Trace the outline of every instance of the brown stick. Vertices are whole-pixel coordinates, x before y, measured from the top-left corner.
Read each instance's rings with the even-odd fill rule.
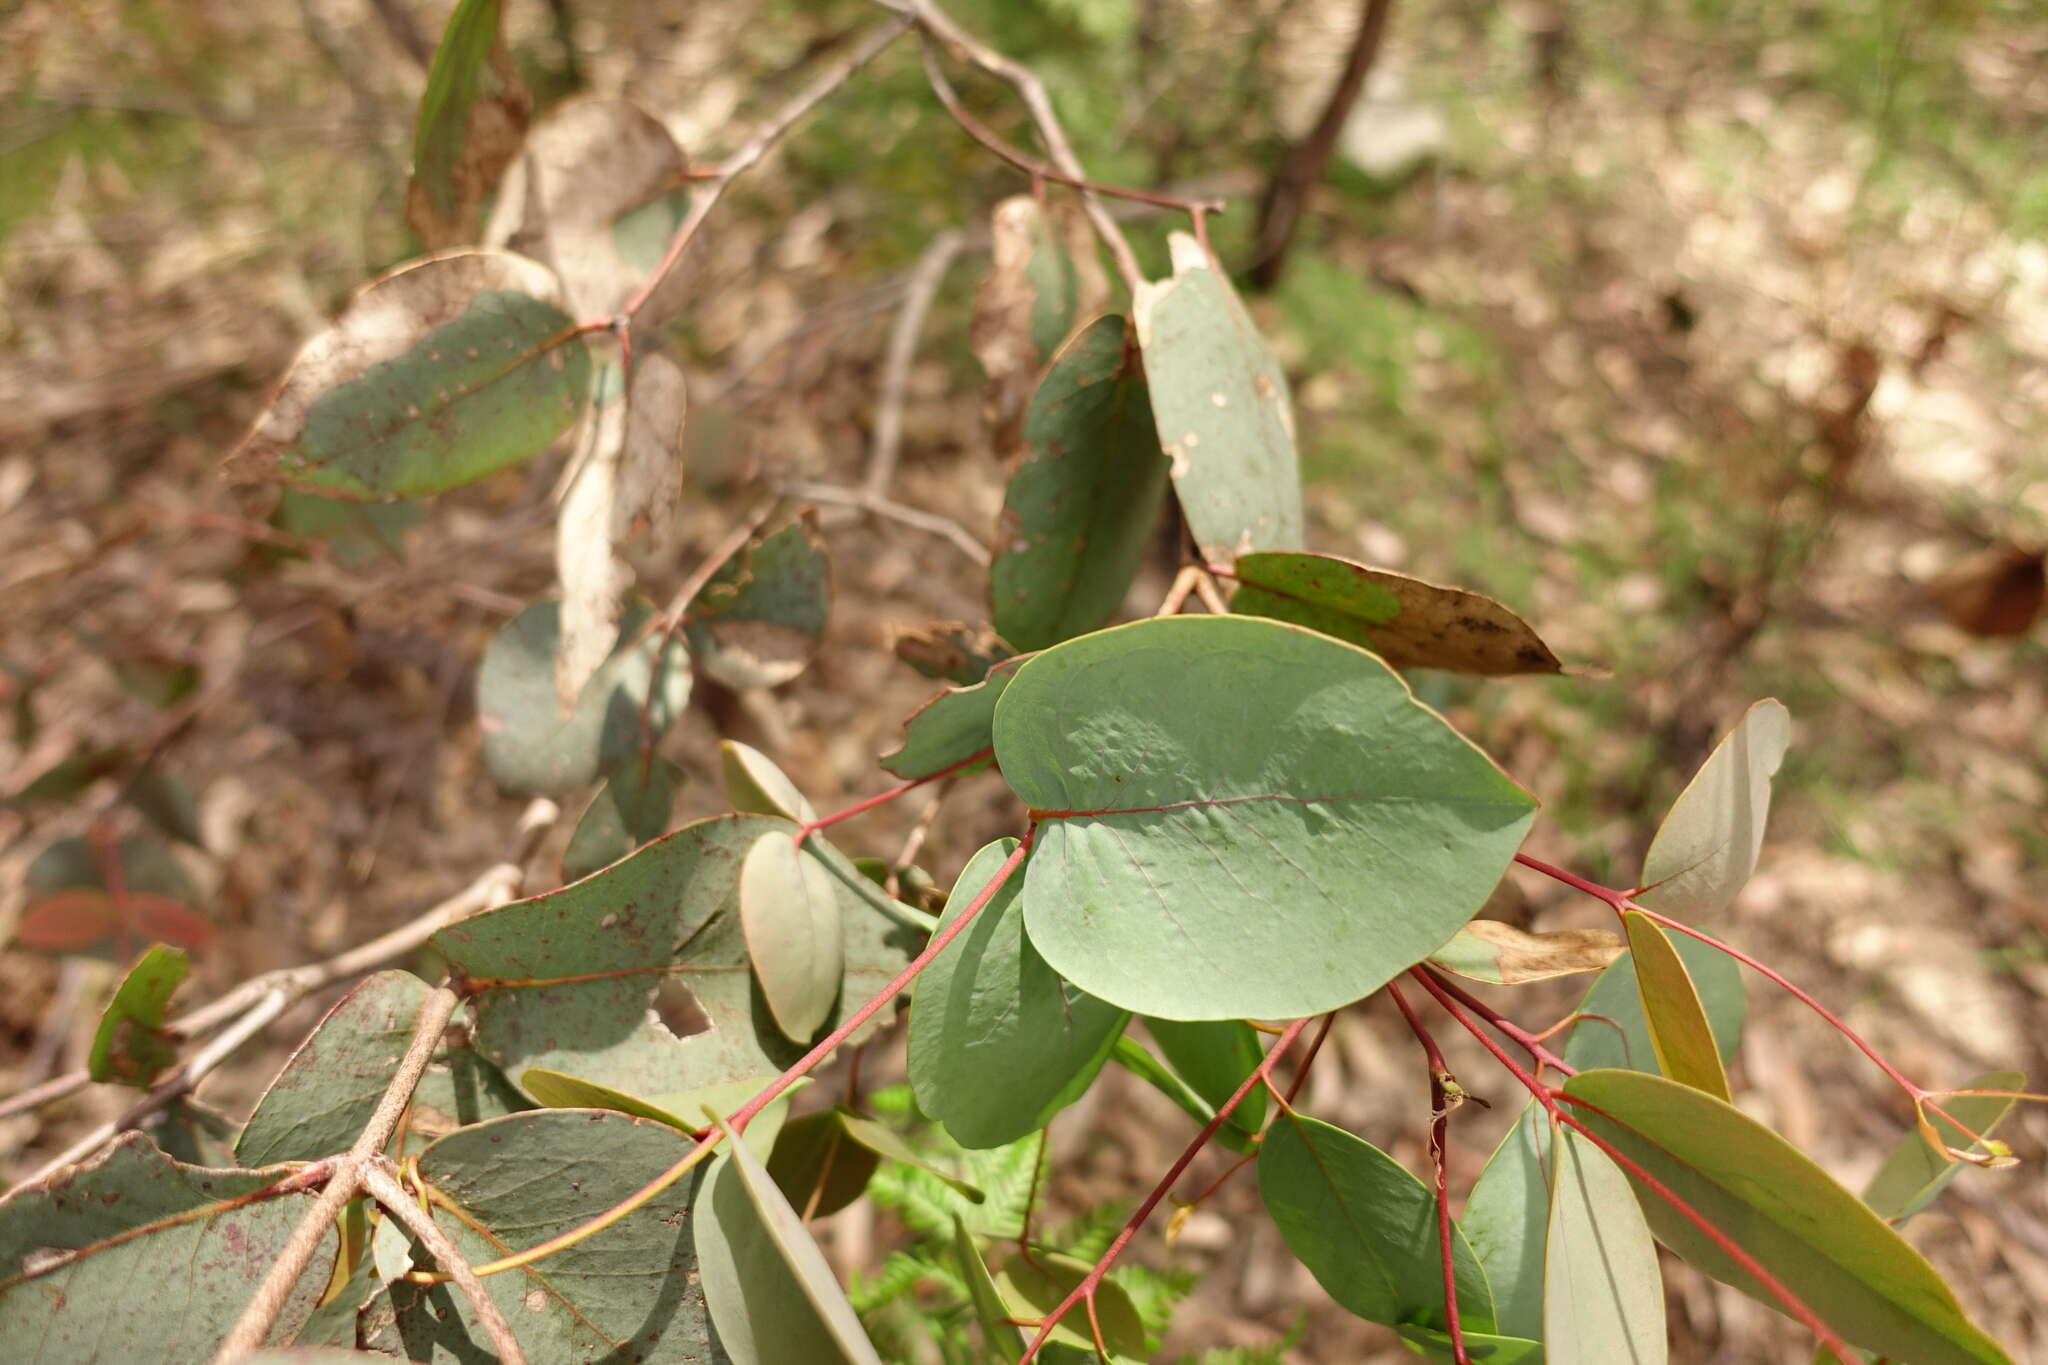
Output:
[[[408,1194],[395,1177],[389,1158],[378,1156],[362,1172],[363,1187],[393,1218],[412,1231],[470,1302],[483,1329],[498,1354],[500,1365],[525,1365],[525,1355],[504,1316],[466,1260],[461,1255],[452,1240]]]
[[[1316,124],[1306,136],[1290,148],[1261,199],[1254,241],[1257,249],[1250,273],[1250,282],[1259,290],[1271,289],[1280,279],[1310,191],[1324,179],[1342,131],[1378,56],[1393,0],[1363,0],[1359,24],[1342,72]]]

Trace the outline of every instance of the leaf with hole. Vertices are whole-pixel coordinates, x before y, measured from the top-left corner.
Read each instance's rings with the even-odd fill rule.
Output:
[[[2009,1358],[1964,1316],[1952,1293],[1928,1263],[1875,1213],[1782,1138],[1712,1095],[1668,1079],[1634,1071],[1585,1071],[1566,1082],[1570,1113],[1714,1225],[1843,1338],[1912,1365],[2009,1365]],[[1658,1239],[1696,1268],[1783,1312],[1784,1306],[1720,1247],[1631,1174],[1643,1211]]]
[[[1632,910],[1624,914],[1624,924],[1637,977],[1647,1032],[1659,1070],[1666,1076],[1726,1100],[1733,1100],[1711,1025],[1683,959],[1661,927],[1640,912]]]
[[[24,1365],[68,1365],[72,1362],[200,1360],[208,1357],[239,1316],[313,1202],[310,1192],[264,1194],[292,1176],[288,1169],[237,1170],[182,1166],[131,1131],[96,1157],[14,1191],[0,1207],[0,1315],[11,1361]],[[310,1313],[333,1267],[333,1242],[324,1241],[286,1301],[269,1339],[289,1341]],[[137,1293],[138,1286],[176,1290]]]
[[[1022,651],[1038,649],[1103,626],[1121,606],[1154,534],[1167,485],[1167,465],[1159,450],[1140,359],[1123,317],[1108,314],[1087,324],[1060,352],[1034,394],[1024,419],[1024,457],[1009,481],[990,576],[991,621],[1004,639]]]
[[[1463,588],[1443,586],[1331,555],[1294,552],[1241,554],[1230,571],[1238,585],[1231,599],[1231,611],[1293,622],[1372,650],[1396,668],[1427,668],[1487,676],[1561,673],[1562,664],[1526,621],[1499,602]]]
[[[993,761],[993,719],[998,700],[1028,656],[1014,656],[993,664],[979,682],[948,690],[928,700],[904,722],[904,742],[880,760],[884,769],[906,780],[924,779],[953,768],[963,773],[975,771]],[[977,763],[976,755],[989,755]]]
[[[1771,784],[1790,742],[1789,712],[1773,698],[1753,703],[1736,727],[1722,739],[1667,813],[1646,855],[1640,904],[1677,918],[1696,921],[1728,908],[1754,871],[1762,843],[1770,804]]]
[[[778,686],[793,680],[808,664],[823,638],[831,600],[830,568],[814,512],[807,511],[796,520],[763,537],[756,538],[719,568],[687,607],[685,627],[691,653],[705,673],[737,691]]]
[[[1557,1148],[1546,1243],[1542,1339],[1551,1357],[1560,1361],[1614,1362],[1618,1365],[1663,1365],[1668,1358],[1663,1287],[1654,1242],[1626,1175],[1610,1158],[1579,1134],[1566,1129]]]
[[[1485,903],[1533,818],[1535,799],[1412,695],[1396,673],[1369,652],[1296,627],[1252,618],[1200,616],[1145,620],[1058,645],[1025,663],[998,704],[994,732],[1001,771],[1040,825],[1023,892],[1029,938],[1051,967],[1083,991],[1135,1011],[1166,1019],[1299,1018],[1359,1000],[1435,950]]]
[[[967,928],[933,959],[915,983],[909,1030],[908,1069],[919,1107],[965,1147],[982,1148],[1004,1145],[1042,1127],[1083,1093],[1106,1061],[1129,1015],[1084,993],[1053,972],[1027,938],[1020,890],[1026,874],[1015,871]],[[960,874],[941,920],[941,929],[955,921],[989,884],[1018,843],[1006,837],[983,847]]]
[[[477,680],[477,707],[485,760],[499,786],[513,795],[562,794],[587,785],[602,772],[639,759],[643,737],[640,718],[645,707],[651,738],[660,737],[688,703],[691,681],[688,659],[673,643],[663,650],[658,631],[638,639],[645,613],[630,610],[621,621],[615,652],[583,687],[572,708],[564,709],[555,684],[555,661],[559,646],[560,605],[546,600],[528,606],[504,626],[485,651]]]
[[[1210,563],[1224,563],[1252,549],[1297,549],[1305,535],[1293,415],[1284,371],[1206,248],[1187,233],[1173,233],[1170,239],[1174,275],[1138,287],[1134,312],[1159,442],[1169,461],[1171,478],[1199,550]]]
[[[890,645],[896,656],[922,675],[966,687],[981,681],[996,663],[1012,656],[1015,652],[988,627],[971,627],[955,622],[935,621],[923,626],[897,628]]]
[[[739,876],[739,909],[749,957],[768,1009],[786,1036],[797,1043],[810,1041],[834,1008],[844,971],[844,946],[835,879],[816,855],[796,846],[793,836],[780,831],[763,832],[745,857]]]
[[[1431,966],[1466,978],[1499,985],[1515,985],[1601,970],[1612,964],[1626,950],[1620,936],[1605,930],[1568,930],[1534,933],[1497,920],[1475,919],[1459,929],[1448,942],[1428,957]]]
[[[532,104],[509,60],[501,38],[501,0],[460,0],[451,16],[430,65],[415,128],[413,174],[406,201],[406,220],[429,251],[477,241],[483,204],[518,151]]]
[[[1284,1111],[1268,1130],[1258,1158],[1259,1188],[1264,1204],[1290,1249],[1340,1305],[1365,1320],[1393,1326],[1405,1323],[1440,1328],[1444,1327],[1444,1291],[1434,1193],[1397,1161],[1354,1135],[1320,1121]],[[1461,1232],[1453,1226],[1452,1258],[1462,1324],[1479,1333],[1493,1330],[1494,1309],[1485,1274]]]
[[[93,1081],[114,1082],[145,1088],[177,1061],[176,1043],[164,1031],[167,1003],[186,977],[190,961],[184,952],[158,943],[147,949],[126,974],[102,1016],[91,1045],[87,1070]]]
[[[653,756],[644,762],[629,758],[609,775],[579,819],[562,858],[563,881],[574,881],[614,862],[667,831],[676,793],[686,778],[682,769],[670,760]]]

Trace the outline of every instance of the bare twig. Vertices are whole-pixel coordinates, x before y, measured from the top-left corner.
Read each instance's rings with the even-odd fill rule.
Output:
[[[798,481],[783,485],[783,491],[791,496],[821,503],[850,507],[944,538],[977,564],[985,567],[992,561],[988,548],[956,521],[861,491],[816,482]]]
[[[410,1046],[371,1117],[348,1152],[337,1161],[320,1196],[306,1213],[214,1357],[214,1365],[232,1365],[258,1350],[340,1211],[361,1190],[366,1174],[398,1124],[461,997],[446,983],[428,994],[421,1007]]]
[[[933,237],[919,259],[909,279],[889,341],[881,382],[874,430],[862,492],[867,497],[885,498],[895,472],[901,447],[903,414],[910,374],[925,319],[949,267],[966,245],[966,235],[957,230],[946,230]]]
[[[408,1194],[396,1178],[389,1159],[379,1156],[366,1165],[362,1172],[363,1187],[394,1219],[412,1231],[470,1302],[485,1333],[498,1353],[500,1365],[525,1365],[525,1355],[498,1306],[448,1236]]]

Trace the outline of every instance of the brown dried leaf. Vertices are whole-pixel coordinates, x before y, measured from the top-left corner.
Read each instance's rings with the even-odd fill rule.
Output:
[[[477,243],[483,204],[517,154],[527,129],[532,102],[508,57],[500,28],[502,5],[498,0],[469,0],[453,13],[430,70],[415,137],[415,167],[406,202],[406,218],[428,251]]]
[[[2048,557],[2038,551],[2028,552],[2005,542],[1984,549],[1946,570],[1927,589],[1957,628],[1980,637],[2008,638],[2026,634],[2040,614],[2048,588],[2048,574],[2043,573]]]
[[[1494,984],[1515,985],[1567,975],[1602,970],[1616,960],[1626,948],[1620,936],[1610,931],[1593,929],[1532,933],[1498,921],[1477,918],[1461,928],[1446,945],[1428,958],[1432,965],[1461,976]]]

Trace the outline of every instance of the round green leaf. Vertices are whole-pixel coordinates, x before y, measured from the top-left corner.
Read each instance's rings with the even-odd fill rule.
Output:
[[[1023,891],[1029,936],[1055,971],[1088,993],[1138,1012],[1169,1019],[1299,1018],[1362,998],[1437,948],[1485,902],[1533,818],[1534,799],[1410,692],[1390,668],[1368,652],[1295,626],[1243,617],[1175,617],[1138,622],[1056,646],[1025,663],[997,706],[994,734],[1000,767],[1039,825]]]
[[[589,381],[589,354],[560,306],[559,284],[544,265],[504,252],[458,252],[409,263],[363,288],[333,325],[304,346],[262,417],[223,467],[238,482],[280,482],[307,490],[371,502],[434,494],[475,481],[539,454],[579,413]]]
[[[1056,975],[1026,937],[1020,875],[1012,875],[967,928],[928,965],[915,984],[909,1029],[909,1072],[920,1110],[942,1123],[956,1141],[970,1148],[999,1147],[1037,1129],[1086,1090],[1106,1060],[1129,1015],[1084,993]],[[1004,838],[983,847],[960,874],[940,922],[943,930],[981,893],[1018,843]]]
[[[1032,1322],[1048,1315],[1075,1289],[1092,1268],[1090,1262],[1063,1254],[1036,1252],[1028,1260],[1020,1254],[1012,1254],[995,1277],[998,1292],[1013,1317]],[[1113,1281],[1103,1280],[1097,1288],[1095,1318],[1101,1327],[1104,1344],[1109,1348],[1112,1365],[1133,1365],[1146,1359],[1147,1339],[1143,1322],[1127,1293]],[[1095,1358],[1091,1321],[1085,1304],[1077,1304],[1055,1327],[1047,1343],[1087,1350],[1091,1359]],[[1027,1328],[1027,1340],[1039,1333]]]
[[[1546,1271],[1542,1338],[1551,1357],[1559,1361],[1615,1362],[1619,1365],[1662,1365],[1668,1358],[1662,1278],[1651,1233],[1624,1172],[1583,1136],[1566,1129],[1557,1150],[1545,1254]]]
[[[290,1160],[315,1160],[347,1150],[368,1121],[410,1043],[418,1013],[429,989],[418,977],[401,970],[384,970],[365,978],[344,996],[300,1045],[265,1092],[235,1145],[237,1161],[250,1166]]]
[[[1737,1109],[1703,1091],[1641,1071],[1601,1070],[1581,1073],[1567,1082],[1565,1092],[1581,1102],[1570,1111],[1731,1239],[1845,1339],[1912,1365],[2010,1365],[2007,1355],[1964,1317],[1952,1293],[1929,1264],[1875,1213],[1787,1142]],[[1695,1267],[1782,1311],[1782,1305],[1699,1229],[1637,1180],[1637,1197],[1657,1238]]]
[[[831,1014],[844,970],[844,949],[835,879],[814,854],[797,848],[793,836],[778,830],[761,834],[743,861],[739,881],[739,909],[749,957],[769,1009],[784,1033],[795,1042],[809,1041]]]
[[[800,824],[816,821],[816,809],[780,768],[758,750],[737,741],[725,740],[720,745],[722,774],[728,802],[737,812],[779,816]]]
[[[1442,1328],[1445,1322],[1442,1270],[1434,1193],[1392,1157],[1341,1128],[1285,1111],[1268,1130],[1257,1162],[1262,1200],[1289,1247],[1338,1303],[1363,1319],[1391,1326],[1407,1323]],[[1493,1330],[1495,1312],[1486,1277],[1459,1229],[1453,1228],[1452,1259],[1462,1325],[1481,1332]]]
[[[1168,477],[1147,395],[1143,368],[1122,316],[1108,315],[1090,322],[1061,349],[1031,400],[1025,416],[1023,457],[1009,483],[990,578],[991,621],[1003,638],[1022,651],[1041,648],[1104,625],[1123,602],[1157,524]]]
[[[1770,784],[1790,743],[1790,713],[1773,698],[1753,704],[1735,728],[1719,743],[1668,812],[1646,855],[1640,904],[1690,922],[1717,913],[1732,903],[1755,869],[1763,839],[1770,802]]]

